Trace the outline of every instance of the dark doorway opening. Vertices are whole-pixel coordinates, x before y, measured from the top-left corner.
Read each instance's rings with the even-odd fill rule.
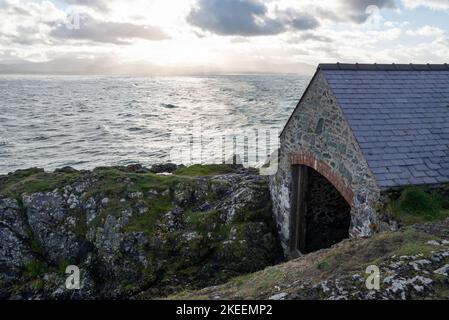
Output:
[[[294,251],[298,250],[302,253],[308,253],[329,247],[349,237],[349,230],[351,218],[351,207],[335,187],[323,176],[312,168],[300,165],[293,167],[293,180],[294,186],[293,191],[292,222],[291,250]]]

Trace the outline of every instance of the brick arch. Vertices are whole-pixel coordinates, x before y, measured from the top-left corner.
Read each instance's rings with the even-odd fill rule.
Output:
[[[289,154],[289,161],[290,165],[304,165],[309,167],[313,169],[319,173],[323,176],[336,188],[351,207],[354,207],[354,194],[353,190],[349,187],[339,175],[335,174],[333,169],[329,165],[322,161],[317,159],[313,155],[312,153],[305,151],[301,151],[301,152]]]

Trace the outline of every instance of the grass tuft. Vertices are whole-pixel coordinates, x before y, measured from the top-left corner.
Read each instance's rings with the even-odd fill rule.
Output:
[[[195,165],[188,167],[183,168],[179,168],[175,173],[176,175],[185,176],[197,177],[198,176],[209,176],[225,174],[232,172],[235,168],[235,166],[226,164],[215,164],[211,165]]]
[[[38,260],[33,260],[28,263],[25,266],[24,274],[29,278],[32,279],[37,278],[43,275],[48,272],[49,268],[46,264]]]
[[[391,204],[391,208],[394,218],[405,225],[410,225],[419,223],[443,220],[449,217],[449,199],[426,192],[423,188],[417,187],[411,187],[404,190],[399,198]]]
[[[148,212],[142,215],[134,215],[130,222],[124,227],[124,232],[143,232],[147,235],[150,236],[154,233],[156,225],[157,220],[161,218],[163,214],[167,213],[172,210],[176,207],[170,202],[170,197],[162,197],[152,204]]]
[[[2,177],[0,185],[0,194],[10,196],[26,193],[29,194],[41,192],[50,192],[60,187],[80,180],[82,176],[82,174],[78,172],[70,173],[48,173],[36,169],[34,170],[18,171],[18,172]]]

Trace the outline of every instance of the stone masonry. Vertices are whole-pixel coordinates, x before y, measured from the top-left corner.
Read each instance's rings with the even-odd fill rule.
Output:
[[[318,71],[286,126],[280,137],[279,168],[277,174],[271,177],[271,187],[274,215],[277,222],[284,252],[289,255],[289,242],[292,226],[290,222],[292,202],[292,165],[305,165],[315,170],[331,182],[351,206],[351,223],[349,233],[351,237],[361,237],[370,236],[380,230],[383,226],[374,208],[380,197],[380,190],[372,173],[369,168],[357,142],[322,72]]]
[[[271,179],[271,189],[274,205],[274,214],[277,221],[285,253],[295,253],[297,242],[302,247],[308,241],[303,239],[307,232],[307,221],[303,218],[310,209],[310,202],[306,195],[308,175],[304,173],[313,169],[330,182],[351,207],[351,221],[349,232],[350,237],[372,236],[375,232],[397,228],[395,222],[381,209],[388,201],[388,195],[393,190],[414,186],[424,186],[446,192],[449,181],[449,64],[435,64],[338,64],[320,64],[315,75],[280,136],[279,170]],[[314,232],[318,238],[326,231],[324,227]],[[298,166],[307,166],[308,170]]]

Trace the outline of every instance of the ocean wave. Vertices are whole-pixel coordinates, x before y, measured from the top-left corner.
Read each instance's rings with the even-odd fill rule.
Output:
[[[135,114],[129,113],[119,113],[118,116],[121,117],[130,118],[135,117]]]
[[[49,136],[45,136],[41,135],[39,136],[31,137],[24,140],[27,141],[42,141],[49,140],[50,138]]]
[[[10,141],[6,140],[0,140],[0,146],[4,147],[8,146],[12,146],[12,143]]]
[[[179,107],[173,104],[171,104],[161,103],[160,106],[164,108],[170,109],[174,109]]]
[[[126,129],[131,132],[134,132],[141,131],[145,130],[145,128],[137,127],[133,127]]]
[[[102,164],[114,165],[134,159],[150,164],[167,161],[167,151],[172,149],[189,150],[189,136],[203,141],[204,155],[221,143],[223,134],[238,134],[253,128],[282,127],[294,108],[298,98],[308,82],[301,78],[277,76],[236,76],[230,77],[218,76],[212,78],[200,78],[180,77],[172,80],[167,78],[126,78],[104,77],[91,79],[84,77],[74,78],[62,84],[60,80],[46,77],[32,77],[36,84],[25,88],[18,82],[2,80],[0,86],[0,96],[4,97],[0,106],[0,173],[36,166],[51,170],[61,166],[71,164],[79,169],[89,169]],[[196,144],[193,153],[200,152]],[[217,142],[210,142],[213,137]],[[11,136],[14,142],[8,141]],[[42,103],[50,101],[50,105]]]

